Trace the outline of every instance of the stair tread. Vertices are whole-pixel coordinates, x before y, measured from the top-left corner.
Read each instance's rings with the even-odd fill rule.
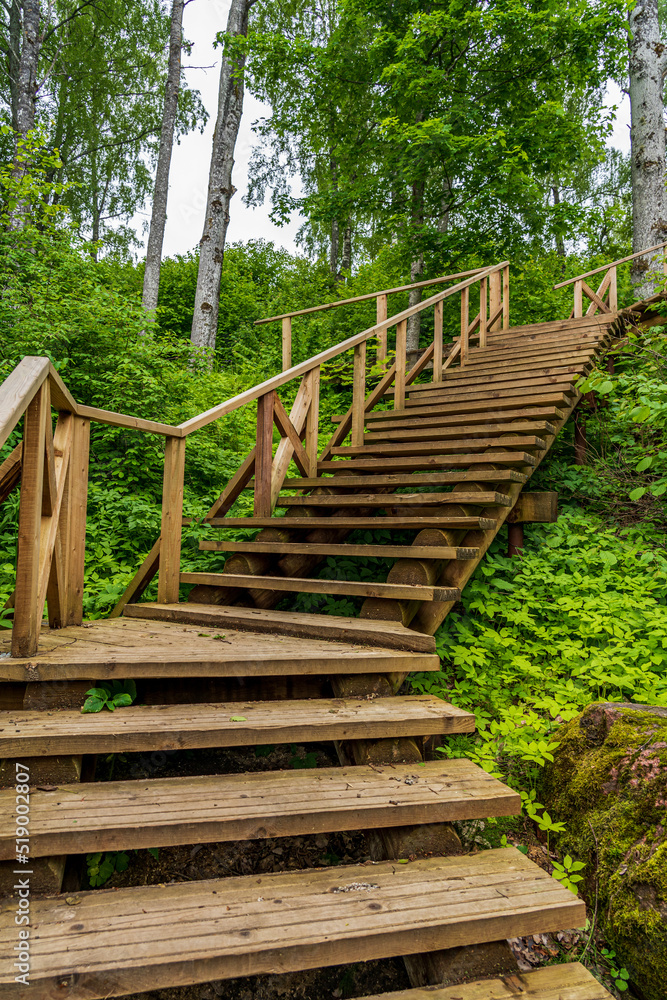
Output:
[[[283,507],[310,506],[344,507],[349,506],[371,506],[386,507],[412,505],[417,501],[420,505],[473,504],[489,505],[494,504],[505,506],[512,504],[509,497],[494,491],[475,493],[461,491],[455,492],[399,494],[393,493],[376,494],[370,493],[293,496],[280,496],[277,501],[277,506]],[[332,486],[338,485],[334,479]]]
[[[391,862],[265,875],[237,876],[219,880],[76,893],[76,908],[64,896],[31,900],[31,965],[29,986],[16,988],[13,970],[5,966],[0,974],[0,984],[9,985],[17,999],[41,1000],[53,994],[56,982],[76,977],[69,989],[70,1000],[79,1000],[259,973],[294,970],[419,952],[550,930],[585,922],[585,905],[519,852],[508,847],[464,857],[423,859],[402,864]],[[16,939],[15,911],[7,907],[0,917],[0,940],[10,955]]]
[[[340,651],[339,640],[364,646],[354,651],[361,657],[368,655],[368,646],[377,647],[372,650],[373,657],[382,655],[388,650],[403,650],[430,654],[435,652],[435,641],[432,636],[416,632],[398,623],[385,621],[270,609],[246,608],[189,602],[178,604],[143,603],[127,605],[122,615],[129,618],[197,624],[218,628],[235,628],[257,633],[267,632],[278,636],[282,646],[282,637],[287,635],[309,638],[324,638],[336,643],[336,650]],[[433,655],[419,660],[432,666],[409,667],[406,669],[440,669],[439,659]],[[335,660],[327,668],[332,672]],[[412,655],[407,662],[415,662]],[[389,669],[403,669],[397,666]],[[0,668],[4,665],[0,659]],[[377,672],[377,667],[370,670]]]
[[[438,388],[447,387],[467,388],[471,383],[476,384],[481,379],[484,384],[501,385],[506,382],[521,384],[527,379],[542,379],[555,377],[559,380],[568,381],[568,376],[578,374],[591,363],[591,359],[587,358],[578,362],[565,365],[555,365],[525,364],[521,368],[501,369],[497,364],[484,367],[476,365],[462,368],[450,368],[444,371],[442,381],[438,382],[421,383],[410,390],[410,396],[425,394]]]
[[[468,481],[493,482],[524,482],[524,476],[513,470],[489,470],[451,472],[436,471],[410,474],[400,473],[381,475],[365,478],[360,476],[348,477],[336,475],[335,478],[321,476],[308,478],[303,477],[287,478],[283,484],[283,489],[294,489],[324,486],[329,487],[341,487],[363,488],[366,483],[379,486],[386,485],[439,485],[464,483]],[[343,471],[345,467],[337,463],[335,468]]]
[[[321,543],[274,542],[252,541],[244,542],[209,540],[200,541],[199,549],[212,551],[251,552],[284,555],[298,555],[387,558],[460,559],[473,559],[479,557],[479,549],[459,546],[398,545],[384,544]]]
[[[224,629],[224,642],[203,633],[201,628],[178,626],[164,621],[151,624],[131,620],[126,608],[126,617],[94,622],[84,627],[72,626],[56,631],[42,630],[37,656],[29,658],[0,657],[0,681],[38,681],[132,677],[262,676],[367,672],[371,670],[431,669],[427,666],[416,668],[409,666],[414,658],[390,649],[359,647],[359,634],[367,634],[366,642],[375,645],[374,637],[386,632],[387,639],[408,641],[416,632],[387,630],[351,619],[353,635],[345,644],[329,641],[326,628],[308,631],[298,643],[276,634],[248,634],[247,626],[220,623]],[[11,639],[2,635],[0,650],[7,652]],[[278,620],[273,617],[272,632],[279,632]],[[421,642],[420,651],[430,652],[430,646]],[[250,625],[258,617],[248,616]],[[146,605],[129,605],[133,610]]]
[[[538,462],[532,455],[518,450],[514,452],[496,451],[482,454],[476,453],[466,453],[450,455],[440,453],[430,454],[412,459],[403,459],[397,455],[397,462],[413,461],[418,463],[424,461],[431,465],[446,466],[450,465],[491,464],[499,463],[504,464],[519,464],[534,465]],[[338,463],[326,460],[318,462],[318,469],[330,469]],[[368,458],[367,463],[371,465],[382,463]],[[352,465],[353,459],[345,461],[350,463],[349,467],[360,467]]]
[[[367,582],[290,577],[262,576],[226,573],[186,572],[180,574],[181,583],[258,590],[267,590],[334,595],[338,594],[351,596],[405,599],[447,601],[460,599],[460,592],[457,588],[377,582]]]
[[[366,421],[383,421],[402,424],[412,420],[412,426],[420,426],[414,422],[420,419],[431,422],[425,425],[435,425],[436,420],[440,422],[443,427],[451,427],[454,433],[465,433],[465,428],[460,426],[467,422],[473,424],[484,424],[489,420],[495,421],[498,425],[503,426],[506,421],[540,418],[548,420],[559,419],[559,412],[556,406],[544,406],[542,407],[523,407],[519,410],[514,412],[505,410],[495,413],[478,415],[467,413],[453,413],[425,418],[416,418],[412,410],[400,409],[378,409],[366,413]],[[343,415],[335,415],[331,419],[334,423],[339,422],[343,419]]]
[[[494,399],[490,404],[479,401],[469,405],[462,405],[455,407],[445,402],[408,405],[402,409],[392,410],[374,410],[366,414],[366,421],[416,419],[425,416],[447,420],[451,424],[462,424],[472,422],[483,423],[488,420],[523,419],[537,414],[560,420],[563,408],[570,406],[567,398],[561,393],[543,394],[527,399],[514,397],[507,399]]]
[[[251,518],[213,518],[208,523],[214,527],[275,528],[279,530],[311,530],[323,528],[355,530],[360,529],[373,529],[382,530],[390,527],[408,530],[417,530],[427,527],[483,529],[492,529],[495,525],[495,519],[471,516],[459,517],[443,515],[428,517],[415,516],[405,514],[399,517],[383,516],[369,516],[285,518],[281,517]]]
[[[577,376],[571,375],[521,379],[511,383],[490,384],[487,390],[474,383],[470,389],[454,386],[447,388],[445,383],[438,383],[439,388],[435,388],[423,393],[417,391],[411,392],[407,401],[409,405],[422,404],[426,402],[451,401],[459,401],[464,404],[472,401],[493,399],[511,395],[516,396],[530,395],[556,388],[565,393],[573,392],[573,384]]]
[[[48,715],[41,710],[0,712],[0,744],[3,756],[12,757],[63,754],[98,753],[259,745],[357,738],[440,735],[450,732],[475,732],[475,716],[432,696],[409,696],[369,699],[317,699],[258,702],[249,701],[183,705],[130,706],[112,713],[82,714],[77,710],[64,710]]]
[[[101,782],[62,786],[52,790],[30,790],[30,857],[67,853],[72,854],[185,844],[256,839],[397,826],[407,824],[457,821],[518,814],[522,808],[519,795],[466,759],[380,766],[357,766]],[[0,790],[0,859],[14,858],[16,851],[15,789]]]
[[[555,434],[556,429],[554,424],[544,420],[509,422],[505,425],[497,423],[466,427],[457,426],[448,428],[438,424],[438,417],[407,420],[403,422],[374,423],[371,430],[367,430],[364,437],[365,442],[400,440],[401,441],[440,440],[455,438],[460,434],[465,434],[468,441],[504,434],[529,433]]]
[[[411,450],[407,453],[420,454],[435,453],[439,455],[453,455],[458,458],[458,452],[464,452],[468,449],[475,448],[517,449],[532,448],[544,449],[547,445],[543,438],[533,435],[518,436],[477,438],[462,440],[428,440],[420,442],[408,437],[405,441],[397,440],[386,443],[375,443],[374,439],[367,442],[365,436],[363,445],[334,447],[330,454],[343,456],[369,453],[387,455],[405,453],[406,448]]]
[[[582,964],[575,962],[536,969],[528,972],[520,972],[499,978],[477,980],[450,986],[416,988],[364,997],[363,1000],[506,1000],[520,996],[522,1000],[612,1000],[612,996]]]

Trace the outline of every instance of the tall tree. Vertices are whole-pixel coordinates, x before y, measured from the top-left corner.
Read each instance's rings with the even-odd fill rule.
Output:
[[[637,252],[667,239],[667,222],[665,184],[664,82],[667,71],[667,50],[661,37],[658,4],[658,0],[638,0],[629,12],[630,44],[629,74],[631,113],[631,145],[633,232],[633,251]],[[641,258],[633,264],[632,278],[638,295],[643,297],[652,294],[659,271],[656,257],[651,260]]]
[[[147,248],[143,286],[142,305],[145,310],[155,312],[158,302],[161,261],[166,221],[170,166],[172,153],[181,79],[182,29],[183,13],[187,0],[172,0],[170,37],[169,44],[169,59],[155,180],[151,220]]]
[[[219,308],[220,283],[228,223],[230,200],[235,191],[232,182],[235,147],[243,109],[245,48],[233,42],[247,36],[249,13],[255,0],[232,0],[226,30],[224,34],[218,98],[218,109],[212,150],[205,220],[201,239],[198,275],[191,339],[193,345],[212,354],[215,349]]]

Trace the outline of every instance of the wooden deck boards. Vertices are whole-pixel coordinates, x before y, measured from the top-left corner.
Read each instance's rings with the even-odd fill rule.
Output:
[[[357,623],[356,619],[342,620],[350,625],[347,632],[342,629],[337,637],[348,636],[348,642],[334,642],[327,638],[326,623],[317,633],[313,630],[296,641],[287,634],[280,635],[280,618],[270,618],[270,629],[259,629],[255,634],[243,628],[243,609],[228,609],[234,612],[226,621],[215,606],[204,606],[208,630],[183,621],[178,624],[157,620],[150,625],[140,619],[151,616],[150,605],[131,605],[126,618],[96,621],[82,627],[74,626],[55,631],[42,630],[38,654],[29,658],[0,657],[0,681],[41,681],[85,678],[245,676],[309,674],[331,674],[410,669],[437,669],[437,658],[425,655],[432,647],[428,637],[411,639],[409,630],[383,627],[383,623]],[[413,642],[414,653],[410,655],[395,648],[374,648],[376,639],[383,643]],[[0,651],[7,653],[11,639],[4,634],[0,640]],[[332,635],[336,627],[335,619],[328,627]],[[195,612],[196,605],[187,606]]]
[[[573,926],[585,922],[585,905],[516,850],[509,848],[482,852],[472,856],[421,860],[403,864],[392,862],[210,881],[79,893],[73,896],[32,901],[31,980],[26,988],[14,982],[14,970],[5,966],[0,973],[0,996],[21,1000],[46,1000],[54,995],[58,982],[68,981],[68,1000],[83,1000],[250,974],[287,971],[426,951]],[[11,953],[16,938],[13,907],[0,913],[0,940],[4,954]]]
[[[521,809],[521,797],[466,759],[412,764],[348,767],[102,782],[31,791],[30,836],[31,857],[238,840],[245,840],[462,820],[518,814]],[[0,860],[15,857],[15,790],[0,791]]]

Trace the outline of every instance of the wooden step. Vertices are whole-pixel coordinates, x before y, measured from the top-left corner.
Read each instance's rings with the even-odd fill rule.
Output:
[[[303,530],[309,531],[325,528],[341,530],[373,529],[380,530],[391,528],[398,530],[417,530],[434,527],[444,528],[489,529],[495,527],[495,519],[470,516],[416,516],[409,513],[399,517],[385,516],[312,517],[300,518],[296,517],[236,518],[212,518],[209,523],[214,527],[275,528],[282,531]]]
[[[425,987],[365,997],[363,1000],[513,1000],[592,1000],[612,1000],[612,996],[582,964],[575,962],[542,967],[528,972],[521,972],[494,979],[477,980],[452,986]]]
[[[204,540],[199,543],[200,550],[207,550],[228,552],[247,552],[283,555],[311,555],[317,557],[363,557],[397,559],[404,558],[417,559],[422,558],[426,559],[463,560],[479,558],[479,549],[456,546],[430,546],[375,544],[362,544],[340,543],[336,544],[314,543],[247,541],[243,542],[212,540]]]
[[[503,425],[505,421],[538,419],[542,418],[548,421],[559,420],[563,413],[554,406],[524,407],[516,411],[501,410],[497,413],[466,414],[452,413],[441,415],[437,414],[431,417],[416,418],[413,411],[404,409],[394,410],[374,410],[366,413],[364,420],[402,426],[420,426],[422,422],[429,425],[435,425],[437,420],[442,426],[451,426],[455,433],[457,426],[468,424],[475,425],[484,424],[488,421],[494,421],[499,426]],[[332,422],[340,422],[342,416],[338,415],[331,418]]]
[[[347,739],[439,735],[475,731],[474,716],[435,697],[413,695],[371,699],[320,699],[180,705],[132,706],[110,712],[82,715],[79,711],[64,710],[50,714],[40,711],[0,712],[0,746],[3,757],[42,756],[90,753],[130,752],[313,742]]]
[[[565,347],[534,348],[528,351],[518,352],[508,357],[506,351],[495,352],[490,357],[484,353],[471,352],[465,366],[456,368],[451,367],[442,374],[444,379],[457,375],[461,377],[468,376],[472,377],[483,372],[494,373],[528,370],[539,370],[544,373],[545,368],[554,366],[563,367],[590,363],[597,353],[597,346],[592,345],[586,348]]]
[[[374,582],[361,582],[345,580],[314,579],[299,577],[254,576],[228,573],[186,572],[180,574],[180,583],[254,590],[267,590],[279,592],[307,593],[331,595],[435,601],[457,601],[460,597],[460,591],[454,588]]]
[[[364,436],[364,442],[401,440],[406,441],[445,440],[465,433],[468,441],[495,435],[525,433],[556,434],[556,425],[543,420],[508,421],[507,424],[497,423],[489,423],[481,425],[450,427],[437,426],[437,418],[421,418],[421,420],[407,420],[400,425],[396,423],[389,424],[374,422]]]
[[[584,924],[585,904],[514,848],[504,848],[462,857],[422,859],[402,864],[391,862],[173,884],[84,892],[31,901],[30,980],[28,987],[15,984],[15,970],[6,962],[0,972],[1,996],[21,1000],[51,1000],[66,982],[69,1000],[89,1000],[239,976],[290,971],[430,951]],[[0,916],[0,943],[5,954],[11,955],[16,941],[15,907],[6,907]]]
[[[376,486],[446,485],[463,483],[467,481],[506,482],[525,482],[525,476],[510,469],[503,470],[466,472],[440,472],[403,474],[399,473],[373,476],[348,476],[336,474],[334,478],[327,477],[297,478],[286,479],[283,484],[284,489],[316,488],[321,486],[328,487],[363,488],[367,485]],[[336,462],[336,469],[344,472],[346,466]],[[212,518],[209,523],[213,523]]]
[[[488,415],[504,409],[524,412],[524,408],[531,408],[544,405],[553,405],[561,410],[567,410],[571,405],[568,395],[563,389],[556,391],[531,391],[524,394],[507,395],[499,390],[495,390],[477,399],[466,397],[444,401],[420,403],[407,401],[404,412],[411,416],[430,415],[446,415],[455,414],[459,416],[482,412]]]
[[[506,506],[512,503],[508,496],[495,492],[472,493],[461,491],[462,492],[395,494],[397,493],[374,494],[367,493],[294,496],[278,497],[277,506],[292,507],[307,506],[342,507],[350,506],[387,508],[391,507],[410,506],[417,502],[421,505],[473,504]]]
[[[236,629],[259,633],[271,633],[283,645],[282,637],[287,636],[359,644],[365,647],[378,647],[371,650],[371,659],[384,655],[386,650],[412,651],[427,654],[435,653],[435,641],[433,637],[412,630],[394,622],[268,609],[234,607],[192,603],[173,604],[152,603],[130,604],[125,607],[123,616],[129,618],[202,625],[212,629]],[[419,660],[430,665],[406,668],[410,670],[440,669],[439,659],[433,656]],[[367,665],[364,672],[380,672],[380,667]],[[369,655],[369,649],[356,650],[360,658]],[[402,666],[386,666],[385,670],[402,671]],[[403,661],[414,662],[414,658],[401,657]],[[5,661],[0,660],[0,669],[4,669]],[[336,650],[341,651],[341,645],[335,645]],[[387,664],[397,662],[388,658]]]
[[[366,469],[376,468],[386,470],[395,469],[457,466],[462,467],[477,464],[536,465],[538,460],[527,452],[499,451],[485,452],[483,453],[465,453],[453,455],[441,454],[430,454],[407,457],[397,456],[393,459],[357,459],[353,458],[345,460],[345,467]],[[318,469],[330,471],[335,466],[340,467],[342,460],[334,461],[318,461]]]
[[[331,450],[331,455],[355,455],[370,454],[385,455],[428,454],[435,453],[442,455],[464,453],[469,449],[515,449],[534,448],[542,450],[547,446],[544,439],[534,435],[524,435],[514,436],[508,435],[504,437],[478,437],[461,440],[440,440],[420,442],[410,438],[406,441],[394,441],[385,444],[369,442],[359,446],[341,446]]]
[[[133,610],[146,605],[131,605],[125,608],[126,617],[91,623],[83,627],[72,626],[59,630],[42,629],[37,656],[24,659],[0,656],[0,681],[35,681],[119,678],[229,677],[363,673],[373,670],[432,669],[409,666],[414,661],[410,656],[385,649],[363,649],[358,646],[361,635],[372,647],[384,629],[369,627],[372,623],[354,624],[348,637],[341,628],[337,637],[347,639],[347,645],[326,640],[334,637],[325,629],[316,630],[314,622],[298,643],[274,634],[248,634],[249,612],[246,608],[246,625],[238,617],[223,625],[224,633],[214,630],[210,634],[197,627],[169,624],[165,621],[152,624],[127,619],[149,617]],[[390,631],[387,638],[405,643],[393,649],[431,651],[431,647],[413,639],[417,634],[408,629],[397,635]],[[0,650],[8,653],[11,637],[2,635]],[[272,633],[278,631],[275,618],[270,618]]]
[[[497,363],[486,366],[473,366],[460,369],[449,369],[444,372],[442,382],[420,383],[415,390],[411,390],[411,396],[432,391],[437,388],[448,387],[455,387],[466,389],[472,385],[486,384],[499,385],[520,383],[526,379],[542,380],[553,377],[563,380],[563,375],[579,375],[591,365],[592,361],[588,358],[577,363],[567,365],[549,364],[528,364],[518,368],[514,367],[508,370],[502,369]]]
[[[30,790],[30,856],[75,854],[187,844],[260,839],[342,831],[387,828],[401,825],[458,821],[520,814],[521,797],[466,759],[415,764],[359,766],[103,782],[64,786],[50,790]],[[16,857],[16,791],[8,788],[0,793],[0,860]]]
[[[537,394],[555,387],[566,394],[571,391],[577,376],[568,374],[561,376],[550,376],[520,379],[510,382],[492,383],[486,391],[482,384],[474,383],[468,388],[454,386],[447,388],[445,383],[440,383],[434,388],[425,393],[420,393],[416,390],[409,395],[407,405],[413,405],[446,401],[457,401],[464,403],[481,399],[494,399],[512,395],[520,396]]]

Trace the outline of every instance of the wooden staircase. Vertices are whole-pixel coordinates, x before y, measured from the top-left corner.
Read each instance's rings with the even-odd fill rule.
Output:
[[[23,442],[0,468],[0,484],[22,479],[14,630],[0,645],[0,741],[10,776],[0,794],[0,862],[11,881],[30,871],[29,970],[0,959],[0,998],[89,1000],[266,972],[283,972],[404,955],[415,989],[373,1000],[501,1000],[516,993],[542,1000],[601,1000],[609,995],[578,965],[569,965],[438,989],[420,987],[443,981],[448,949],[583,925],[584,903],[514,848],[448,855],[450,822],[519,813],[520,796],[467,760],[423,760],[431,739],[474,730],[474,716],[435,697],[399,694],[408,672],[439,670],[433,637],[580,398],[575,383],[623,335],[629,319],[608,299],[604,311],[557,322],[509,328],[507,264],[478,271],[389,320],[379,292],[377,326],[176,428],[85,407],[73,400],[46,359],[26,359],[0,390],[1,445],[25,411]],[[79,504],[89,419],[139,428],[167,438],[162,534],[110,619],[81,625],[83,523]],[[120,889],[59,892],[64,855],[346,831],[367,830],[373,862],[339,867]],[[184,439],[201,426],[257,399],[257,446],[209,512],[208,523],[220,536],[201,542],[201,549],[229,554],[223,572],[180,572]],[[314,770],[80,782],[81,764],[92,755],[336,741],[341,766]],[[354,349],[354,402],[320,456],[318,447],[319,367],[348,349]],[[109,713],[80,715],[77,698],[92,681],[137,680],[141,703]],[[406,369],[405,332],[407,316],[434,307],[434,341],[411,371]],[[361,599],[358,616],[325,615],[276,606],[296,593]],[[19,895],[12,895],[0,910],[0,956],[17,950]],[[445,357],[442,304],[451,294],[461,294],[462,333]],[[366,343],[377,336],[386,374],[366,392]],[[253,490],[255,513],[251,519],[227,516],[242,490]],[[30,784],[29,826],[16,811],[16,782]],[[276,390],[296,378],[303,379],[288,416]],[[386,580],[368,580],[363,559],[388,559]],[[334,580],[320,575],[322,561],[342,559],[347,570]],[[251,541],[224,538],[224,531],[237,527],[261,529]],[[158,601],[138,602],[159,567]],[[396,326],[396,361],[386,362],[387,329]],[[469,322],[470,287],[479,284],[480,313]],[[39,629],[45,597],[52,629]],[[21,863],[18,845],[29,841],[29,865]],[[301,475],[286,478],[291,459]],[[52,432],[51,404],[60,414]],[[281,441],[273,447],[274,421]]]

